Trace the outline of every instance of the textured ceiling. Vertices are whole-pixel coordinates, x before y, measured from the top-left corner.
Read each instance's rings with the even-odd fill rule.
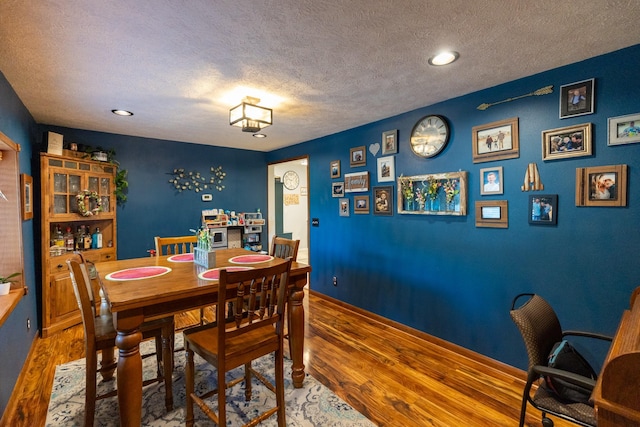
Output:
[[[342,0],[0,0],[0,69],[38,123],[122,134],[263,151],[267,151],[320,137],[529,75],[636,44],[640,41],[640,6],[638,0],[484,0]],[[262,98],[261,105],[274,108],[274,125],[265,129],[268,139],[257,139],[228,124],[228,110],[247,96]],[[434,68],[427,64],[428,57],[446,47],[460,52],[460,60],[448,67]],[[134,111],[134,117],[122,118],[109,113],[114,107]]]

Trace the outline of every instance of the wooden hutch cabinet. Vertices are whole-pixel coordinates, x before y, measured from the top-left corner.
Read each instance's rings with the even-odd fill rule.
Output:
[[[58,228],[64,235],[69,229],[74,237],[74,250],[78,244],[78,231],[84,228],[92,234],[98,227],[102,235],[102,248],[82,249],[85,257],[88,261],[97,262],[116,259],[116,209],[115,184],[116,166],[112,164],[72,157],[41,153],[41,183],[42,223],[41,227],[42,251],[42,311],[42,336],[46,337],[65,328],[81,323],[81,318],[66,263],[67,255],[73,251],[55,244]]]

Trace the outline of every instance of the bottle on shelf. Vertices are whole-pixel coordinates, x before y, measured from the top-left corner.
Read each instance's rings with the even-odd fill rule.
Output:
[[[64,236],[61,230],[59,225],[57,226],[56,227],[55,232],[53,240],[54,240],[54,245],[60,247],[65,247],[65,243]]]
[[[93,234],[92,237],[92,243],[91,248],[94,249],[98,249],[102,248],[102,234],[100,231],[99,227],[96,227],[96,229]]]
[[[77,251],[81,251],[84,250],[84,226],[78,226],[77,228],[77,232],[75,238],[76,239],[75,246]]]
[[[71,233],[71,228],[69,225],[66,229],[66,233],[64,235],[65,246],[67,251],[69,252],[74,250],[75,248],[75,238],[72,232]]]
[[[89,226],[85,226],[84,241],[84,250],[88,250],[91,249],[92,242],[92,238],[89,230]]]

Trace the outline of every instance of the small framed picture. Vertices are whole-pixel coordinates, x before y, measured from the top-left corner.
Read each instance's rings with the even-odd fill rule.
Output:
[[[377,182],[393,182],[395,179],[395,167],[394,156],[388,156],[386,157],[381,157],[377,159]]]
[[[562,158],[589,156],[592,154],[592,123],[583,124],[548,130],[542,132],[542,156],[543,160],[554,160]]]
[[[557,209],[558,195],[529,195],[529,223],[537,225],[557,225]]]
[[[339,216],[347,217],[350,216],[349,213],[349,199],[347,198],[340,198],[339,201]]]
[[[492,168],[484,168],[480,170],[480,175],[481,179],[480,184],[480,194],[484,195],[503,194],[503,167],[494,167]]]
[[[560,119],[571,117],[590,114],[594,113],[594,102],[595,98],[594,87],[595,79],[591,79],[560,86]]]
[[[627,184],[628,167],[624,164],[616,165],[582,168],[576,168],[576,206],[597,206],[620,207],[627,206]]]
[[[26,174],[21,174],[20,177],[21,182],[22,198],[22,220],[24,221],[29,220],[33,218],[33,181],[31,176]]]
[[[397,143],[398,129],[387,131],[382,133],[382,155],[394,154],[398,152],[398,145]]]
[[[381,187],[373,187],[373,191],[374,207],[373,211],[374,215],[380,215],[393,216],[393,186],[383,186]]]
[[[332,197],[343,197],[344,195],[344,182],[333,182],[332,185]]]
[[[345,193],[356,192],[367,192],[369,189],[369,171],[365,172],[362,172],[346,174],[344,176],[344,189]]]
[[[519,157],[518,117],[508,119],[495,122],[484,125],[476,126],[472,128],[473,158],[473,162],[478,163]]]
[[[370,209],[369,204],[369,196],[367,195],[361,195],[359,196],[354,196],[354,213],[357,214],[369,214]]]
[[[640,142],[640,113],[636,113],[636,114],[614,117],[608,119],[608,146],[621,145]]]
[[[508,228],[508,203],[505,199],[500,201],[476,201],[475,208],[476,220],[475,227],[502,228]]]
[[[331,162],[330,163],[330,175],[332,179],[336,178],[340,178],[341,174],[340,164],[340,160],[335,160]]]
[[[366,166],[366,146],[355,147],[350,149],[350,167]]]

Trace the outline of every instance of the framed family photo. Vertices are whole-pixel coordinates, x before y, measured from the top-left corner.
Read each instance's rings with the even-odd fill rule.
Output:
[[[473,158],[474,163],[485,162],[519,157],[518,117],[502,120],[479,126],[474,126],[472,130]]]
[[[581,168],[576,168],[576,206],[597,206],[620,207],[627,206],[627,182],[628,168],[626,164],[615,165]]]
[[[640,142],[640,113],[636,113],[636,114],[614,117],[608,119],[608,146],[621,145]]]
[[[340,161],[341,160],[335,160],[331,162],[330,163],[330,174],[332,179],[334,178],[338,178],[341,176]]]
[[[366,146],[355,147],[350,149],[350,167],[366,166]]]
[[[332,197],[343,197],[344,195],[344,182],[333,182],[332,185]]]
[[[394,156],[388,156],[386,157],[381,157],[377,159],[377,182],[393,182],[395,179],[395,167]]]
[[[369,202],[369,196],[367,195],[361,195],[359,196],[354,196],[354,213],[357,214],[369,214],[370,209]]]
[[[529,196],[529,223],[537,225],[557,225],[557,219],[558,195],[540,195],[536,194]]]
[[[348,217],[350,212],[349,205],[349,199],[347,198],[343,198],[339,199],[339,216]]]
[[[553,160],[562,158],[588,156],[592,155],[592,123],[583,124],[548,130],[542,132],[542,156],[543,160]]]
[[[373,211],[374,215],[380,215],[393,216],[393,186],[382,186],[380,187],[373,187],[373,194],[374,204]]]
[[[480,170],[480,175],[481,179],[480,184],[480,194],[484,195],[503,194],[503,168],[501,167],[484,168]]]
[[[571,117],[590,114],[594,113],[594,106],[595,98],[594,87],[595,79],[590,79],[560,86],[560,119]]]
[[[397,143],[398,129],[387,131],[382,133],[382,155],[394,154],[398,152],[398,145]]]

